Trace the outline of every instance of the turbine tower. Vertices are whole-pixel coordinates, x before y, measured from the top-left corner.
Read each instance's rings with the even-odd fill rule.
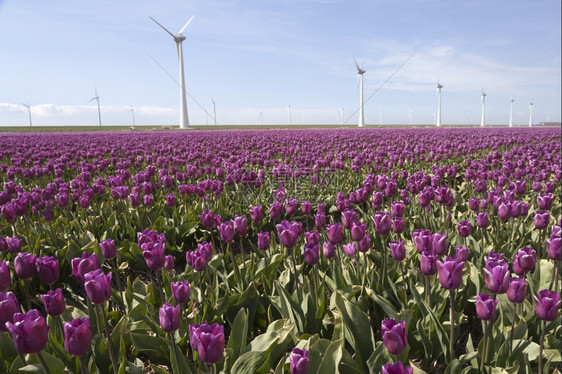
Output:
[[[180,128],[183,129],[189,128],[189,123],[187,107],[185,84],[184,66],[183,59],[183,54],[182,43],[186,38],[182,33],[194,18],[196,16],[192,16],[187,22],[180,30],[176,35],[172,33],[153,18],[151,16],[150,19],[151,19],[169,34],[171,35],[174,40],[176,44],[178,56],[179,65],[180,85]]]
[[[483,90],[481,94],[482,110],[481,122],[480,126],[483,127],[484,127],[485,123],[485,102],[486,92],[485,94]]]
[[[441,89],[444,87],[438,82],[437,86],[438,100],[438,108],[437,115],[436,126],[439,127],[441,126]]]
[[[513,127],[513,102],[515,101],[511,96],[510,99],[510,114],[509,127]]]
[[[364,113],[363,84],[363,74],[367,72],[362,68],[363,66],[360,67],[355,59],[354,59],[357,69],[358,79],[359,77],[360,83],[360,106],[358,123],[358,127],[363,127],[364,125]]]
[[[31,128],[32,126],[32,122],[31,111],[31,107],[28,101],[28,104],[22,103],[22,105],[26,107],[28,112],[29,122]]]
[[[98,101],[97,102],[98,116],[98,121],[100,128],[101,126],[101,113],[100,109],[99,96],[97,92],[97,86],[95,89],[95,96],[87,102],[90,102],[94,100]]]
[[[216,103],[212,97],[213,110],[214,114],[214,123],[215,127],[217,125],[216,108]]]
[[[134,129],[135,125],[134,107],[132,106],[131,105],[131,109],[128,111],[132,113],[132,129]]]
[[[533,102],[530,102],[529,106],[530,108],[530,114],[529,123],[529,127],[532,127],[532,123],[533,109],[533,104],[534,106]]]

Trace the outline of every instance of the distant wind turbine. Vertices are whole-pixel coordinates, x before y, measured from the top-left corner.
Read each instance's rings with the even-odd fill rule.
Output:
[[[344,123],[344,108],[342,107],[340,107],[341,121],[341,125],[345,124]]]
[[[216,108],[216,103],[212,97],[213,110],[214,114],[214,124],[216,127],[217,123]]]
[[[32,122],[31,111],[31,107],[29,103],[29,101],[28,100],[28,104],[22,103],[22,105],[26,107],[28,112],[29,122],[31,128],[32,126]]]
[[[288,105],[288,109],[289,125],[293,124],[292,123],[291,107],[291,106],[292,105]]]
[[[100,107],[99,96],[97,92],[97,86],[95,89],[95,96],[87,102],[90,102],[94,100],[96,100],[97,101],[98,117],[99,126],[101,127],[101,114]]]
[[[134,130],[135,124],[135,118],[134,113],[134,109],[131,105],[131,109],[128,111],[132,113],[132,127]]]
[[[379,108],[380,114],[380,124],[382,127],[383,121],[383,113],[382,108]]]
[[[441,89],[444,87],[438,82],[437,86],[438,100],[438,106],[437,117],[436,126],[439,127],[441,126]]]
[[[360,67],[355,59],[354,60],[357,68],[357,72],[360,83],[360,107],[358,123],[358,127],[363,127],[364,125],[365,120],[364,111],[364,102],[363,91],[364,93],[363,84],[363,74],[367,72],[363,69],[363,63],[361,67]]]
[[[481,94],[482,109],[481,122],[480,126],[483,127],[484,127],[485,123],[485,100],[486,94],[483,90]]]
[[[509,127],[513,127],[513,102],[515,101],[511,96],[510,99],[510,112]]]
[[[533,110],[533,104],[534,106],[533,102],[530,102],[529,106],[530,108],[530,114],[529,123],[529,127],[532,127],[532,123],[534,122],[532,122]]]
[[[169,34],[172,36],[176,44],[178,56],[179,65],[180,85],[180,128],[183,129],[189,128],[189,121],[188,116],[186,95],[185,84],[185,79],[183,58],[183,54],[182,43],[186,38],[182,33],[194,18],[196,16],[192,16],[187,22],[180,30],[176,35],[172,33],[162,25],[153,18],[151,16],[150,19],[151,19]]]

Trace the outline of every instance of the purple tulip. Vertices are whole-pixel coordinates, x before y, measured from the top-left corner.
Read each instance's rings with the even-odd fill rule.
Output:
[[[323,213],[322,212],[318,212],[315,216],[315,224],[317,228],[324,228],[326,225],[326,215]]]
[[[350,227],[351,231],[351,236],[352,240],[357,241],[358,241],[362,240],[365,235],[367,224],[362,224],[362,223],[358,221],[353,221],[355,222],[352,222]]]
[[[335,256],[336,252],[335,251],[335,246],[333,243],[329,242],[324,242],[323,245],[323,254],[325,258],[329,259]]]
[[[319,245],[314,243],[306,243],[303,250],[304,252],[304,259],[307,264],[311,266],[313,266],[318,263],[319,259]]]
[[[547,193],[543,194],[539,194],[537,197],[537,203],[540,210],[550,210],[552,206],[553,202],[553,197],[552,193]]]
[[[176,201],[176,196],[173,194],[166,194],[165,199],[166,206],[170,207],[174,207],[176,205],[177,199]]]
[[[270,236],[269,232],[259,232],[257,236],[257,245],[259,250],[266,251],[270,246]]]
[[[423,253],[421,252],[427,251],[431,252],[433,250],[432,245],[432,238],[431,231],[421,229],[417,229],[411,233],[413,240],[415,246],[418,253]]]
[[[399,261],[401,261],[405,259],[406,253],[405,246],[404,242],[400,240],[401,241],[393,241],[389,242],[389,246],[391,250],[391,256],[394,260]]]
[[[514,278],[516,277],[510,279],[509,287],[506,293],[509,300],[513,303],[521,303],[525,300],[526,292],[526,284],[524,278]]]
[[[25,313],[16,313],[13,317],[13,322],[6,322],[5,326],[10,333],[17,351],[22,354],[26,354],[37,353],[44,349],[47,343],[49,328],[43,316],[35,308]]]
[[[498,301],[497,299],[493,299],[492,296],[493,295],[481,293],[477,295],[476,307],[476,311],[479,318],[483,320],[488,321],[495,319],[496,313],[496,308]]]
[[[181,319],[180,314],[180,304],[175,307],[170,303],[166,302],[159,310],[159,318],[160,326],[164,332],[171,333],[179,328]]]
[[[352,243],[345,244],[343,245],[343,249],[346,255],[350,257],[355,256],[357,253],[358,248],[357,247],[355,244],[355,242],[350,242]]]
[[[175,299],[178,304],[183,304],[188,302],[190,298],[190,285],[188,280],[180,281],[175,282],[171,282],[171,286],[173,298]]]
[[[294,348],[291,353],[289,357],[290,365],[290,374],[306,374],[309,366],[309,360],[308,351],[303,349]]]
[[[470,221],[465,221],[459,222],[457,226],[458,230],[458,231],[461,237],[465,238],[471,235],[472,227]]]
[[[8,332],[5,323],[9,322],[13,322],[14,315],[20,311],[19,304],[15,295],[11,292],[0,292],[0,331]]]
[[[329,224],[326,229],[326,233],[329,241],[334,244],[338,244],[342,242],[343,238],[343,236],[342,227],[340,223],[337,223],[333,224]]]
[[[296,244],[298,240],[299,233],[299,229],[297,223],[293,222],[286,221],[282,221],[280,224],[276,225],[278,237],[282,245],[291,250]]]
[[[111,294],[111,281],[112,273],[104,274],[102,269],[98,269],[93,271],[89,272],[84,275],[84,287],[87,295],[90,300],[95,304],[100,304],[104,302],[110,298]]]
[[[475,197],[473,197],[469,199],[469,209],[475,212],[478,212],[480,204],[480,202],[479,198]]]
[[[205,270],[207,263],[206,255],[204,252],[198,251],[187,251],[186,254],[186,261],[189,266],[193,267],[194,270],[198,272]]]
[[[304,201],[302,202],[301,203],[301,210],[303,214],[308,216],[311,215],[312,205],[313,204],[309,201]]]
[[[59,279],[59,261],[53,257],[49,256],[46,256],[37,258],[35,263],[38,276],[41,282],[48,285],[53,284]]]
[[[553,321],[557,318],[558,311],[561,305],[560,294],[556,292],[553,292],[547,289],[539,291],[538,297],[533,295],[535,310],[537,317],[545,321]]]
[[[71,264],[72,270],[72,274],[80,283],[84,284],[84,275],[89,272],[90,272],[99,268],[97,261],[97,257],[95,253],[91,255],[84,251],[82,257],[72,259]]]
[[[90,320],[87,316],[83,318],[77,318],[69,322],[64,322],[64,348],[70,355],[77,356],[81,356],[87,353],[91,348],[91,338],[92,336],[90,326]]]
[[[117,251],[116,245],[114,240],[112,239],[104,239],[106,240],[101,240],[99,243],[99,247],[102,253],[102,254],[105,259],[111,259],[115,257],[116,257]]]
[[[174,269],[175,268],[174,257],[171,255],[166,255],[165,257],[164,266],[163,266],[166,270],[170,271]]]
[[[488,262],[483,269],[485,280],[486,285],[488,289],[492,292],[497,294],[501,294],[506,292],[509,286],[510,274],[508,265],[504,262]]]
[[[166,260],[165,255],[165,243],[161,242],[157,242],[145,245],[144,244],[142,253],[148,268],[153,271],[156,271],[160,269],[164,266]]]
[[[209,326],[206,321],[201,324],[189,325],[190,339],[190,343],[193,349],[197,351],[200,359],[207,364],[212,364],[218,362],[223,355],[225,342],[224,333],[224,327],[216,322]]]
[[[316,230],[308,232],[306,232],[304,234],[305,239],[305,243],[318,244],[319,244],[320,240],[320,235],[318,231]]]
[[[283,206],[278,202],[274,202],[270,205],[269,210],[270,219],[271,218],[274,220],[281,217],[282,213]]]
[[[400,361],[393,363],[389,363],[382,365],[381,370],[381,374],[413,374],[413,368],[409,366],[405,367],[401,361]]]
[[[511,210],[512,205],[508,202],[501,202],[497,209],[498,217],[503,221],[505,221],[509,219],[512,215],[512,208]]]
[[[469,252],[467,247],[457,246],[455,248],[455,252],[457,261],[467,261]]]
[[[550,217],[550,213],[547,211],[535,211],[534,216],[534,222],[535,228],[539,229],[540,230],[546,229],[548,226],[549,221]]]
[[[20,239],[14,236],[6,239],[7,247],[8,251],[11,253],[17,253],[21,251],[21,243]]]
[[[235,227],[234,222],[231,220],[220,224],[219,227],[220,236],[222,241],[228,243],[233,241],[234,239],[235,231]]]
[[[457,259],[447,256],[444,262],[438,261],[436,263],[438,269],[439,277],[440,282],[443,287],[449,290],[458,289],[462,281],[462,272],[465,262],[463,261],[458,261]]]
[[[478,227],[483,228],[487,228],[489,225],[489,219],[488,212],[484,211],[485,212],[479,212],[476,219],[477,225]]]
[[[421,253],[420,260],[420,269],[423,275],[428,276],[433,275],[438,272],[437,271],[437,266],[436,264],[437,258],[433,252],[428,251],[424,251]]]
[[[432,244],[431,247],[436,255],[441,256],[446,254],[448,246],[448,244],[446,240],[446,234],[444,233],[434,233],[431,237]]]
[[[393,202],[391,206],[391,213],[393,217],[402,217],[404,213],[405,209],[405,206],[403,202],[397,201],[399,202]]]
[[[388,212],[377,212],[373,217],[372,215],[372,219],[375,224],[375,231],[379,234],[384,236],[388,234],[389,233],[391,229],[392,221]]]
[[[45,311],[52,316],[57,316],[61,315],[64,311],[66,307],[65,299],[64,299],[61,288],[57,288],[57,289],[53,291],[49,291],[45,294],[40,295],[40,297],[43,302],[45,307]]]
[[[399,234],[403,232],[404,230],[405,224],[404,220],[400,217],[397,217],[392,220],[392,231],[395,233]]]
[[[2,216],[5,220],[10,221],[11,221],[15,220],[16,216],[15,208],[13,204],[8,203],[4,205],[3,204],[1,211]]]
[[[246,235],[248,229],[247,220],[247,219],[245,215],[239,216],[241,215],[235,215],[235,217],[233,221],[234,223],[234,233],[239,236],[243,236]]]
[[[562,253],[561,238],[562,237],[558,236],[551,235],[551,238],[545,240],[546,246],[546,251],[549,258],[555,261],[561,261],[562,259]]]
[[[526,273],[534,269],[536,261],[536,252],[532,248],[528,247],[524,247],[517,252],[514,256],[513,263],[513,270],[517,275],[522,276]]]
[[[213,248],[212,246],[212,242],[202,241],[204,242],[199,243],[197,247],[197,251],[201,253],[204,257],[206,262],[207,262],[211,261],[212,257],[212,252]]]
[[[405,321],[401,321],[399,324],[396,320],[392,319],[384,319],[381,324],[381,333],[383,342],[389,353],[397,355],[401,354],[406,347],[408,343],[407,342],[406,334]]]
[[[250,209],[250,216],[252,220],[256,223],[258,223],[262,222],[265,217],[261,205],[255,205],[257,206],[252,206]]]
[[[36,271],[36,256],[30,253],[24,252],[18,254],[14,260],[14,267],[16,275],[21,279],[30,279],[35,275]]]
[[[371,244],[370,235],[365,233],[364,238],[357,242],[358,246],[358,250],[363,253],[366,253],[370,248]]]
[[[208,229],[213,229],[217,228],[220,223],[220,216],[214,215],[212,211],[210,210],[204,210],[199,216],[204,227]]]
[[[358,220],[358,214],[352,209],[345,209],[342,213],[341,217],[342,223],[342,224],[346,229],[350,230],[352,226],[352,223]]]
[[[10,273],[9,262],[1,262],[0,260],[0,292],[2,292],[6,291],[9,287],[11,283],[11,277]]]

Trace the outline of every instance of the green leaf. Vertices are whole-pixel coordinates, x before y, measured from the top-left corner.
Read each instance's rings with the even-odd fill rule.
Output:
[[[231,368],[233,364],[238,358],[243,351],[246,346],[247,342],[248,327],[248,316],[246,310],[242,308],[239,311],[232,325],[232,329],[230,334],[228,343],[226,347],[227,355],[225,363],[225,370],[228,372]]]
[[[335,298],[335,303],[337,308],[341,314],[345,327],[350,334],[344,334],[354,350],[357,356],[357,361],[363,365],[366,369],[366,361],[370,358],[373,353],[375,344],[374,335],[370,325],[370,321],[367,315],[356,306],[343,297],[338,291],[331,296]]]
[[[380,373],[382,366],[387,363],[393,361],[393,360],[388,351],[381,341],[372,353],[367,362],[367,366],[370,373]]]
[[[157,363],[169,365],[170,363],[170,358],[168,354],[169,348],[167,340],[161,337],[144,334],[135,333],[131,332],[130,334],[132,343],[135,349],[144,353],[152,360]]]

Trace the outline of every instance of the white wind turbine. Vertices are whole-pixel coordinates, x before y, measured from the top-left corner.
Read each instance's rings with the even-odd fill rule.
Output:
[[[186,38],[182,33],[194,18],[196,16],[192,16],[187,22],[180,30],[176,35],[172,33],[162,25],[153,18],[151,16],[150,19],[151,19],[169,34],[172,36],[176,44],[178,56],[179,64],[180,86],[180,128],[183,129],[189,128],[189,123],[187,107],[185,84],[184,66],[183,59],[183,54],[182,43]]]
[[[132,106],[131,105],[131,109],[128,111],[132,113],[132,129],[134,129],[135,125],[134,107]]]
[[[438,82],[437,86],[438,100],[438,108],[437,115],[436,126],[439,127],[441,126],[441,89],[444,87]]]
[[[97,92],[97,86],[95,89],[95,96],[87,102],[90,102],[94,100],[96,100],[97,101],[98,117],[99,126],[101,127],[101,113],[100,109],[99,96]]]
[[[28,100],[28,104],[22,103],[22,105],[26,107],[28,112],[29,122],[31,128],[32,126],[32,122],[31,111],[31,107],[29,103],[29,101]]]
[[[486,94],[483,90],[481,94],[482,109],[481,122],[480,126],[483,127],[484,127],[485,123],[485,100]]]
[[[357,69],[358,79],[359,77],[360,83],[360,107],[358,123],[358,127],[363,127],[364,125],[364,112],[363,83],[363,74],[367,72],[363,69],[363,63],[361,67],[360,67],[355,59],[354,59]]]
[[[511,96],[510,99],[510,112],[509,127],[513,127],[513,102],[515,101]]]
[[[533,104],[534,106],[533,102],[530,102],[529,106],[530,108],[530,114],[529,123],[529,127],[532,127],[532,123],[533,109]]]

